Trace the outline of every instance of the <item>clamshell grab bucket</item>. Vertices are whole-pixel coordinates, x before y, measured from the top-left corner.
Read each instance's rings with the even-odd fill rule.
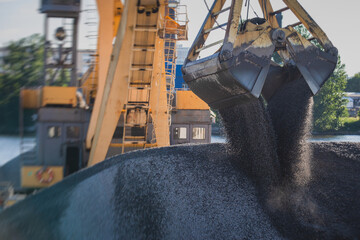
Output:
[[[247,100],[251,98],[258,98],[260,95],[269,70],[272,55],[275,49],[266,31],[258,36],[258,37],[253,43],[237,47],[231,51],[231,57],[225,59],[221,51],[209,57],[192,62],[187,62],[183,68],[183,75],[185,81],[193,92],[214,108],[219,108]],[[260,47],[258,46],[264,42],[268,42],[267,46],[263,45]]]
[[[291,26],[280,28],[266,19],[257,18],[251,19],[236,27],[237,31],[230,33],[235,21],[230,18],[236,16],[236,1],[233,1],[230,14],[226,35],[220,51],[206,58],[196,59],[206,37],[202,37],[206,31],[201,30],[197,37],[202,36],[200,43],[196,39],[182,68],[184,79],[192,91],[213,108],[218,109],[241,103],[263,95],[266,100],[270,99],[273,94],[294,76],[290,71],[299,71],[306,81],[313,94],[317,93],[321,87],[331,75],[337,63],[337,49],[328,43],[323,51],[302,36]],[[283,64],[279,65],[271,61],[275,51],[281,57]],[[206,19],[202,28],[207,25]],[[236,35],[231,38],[231,34]]]

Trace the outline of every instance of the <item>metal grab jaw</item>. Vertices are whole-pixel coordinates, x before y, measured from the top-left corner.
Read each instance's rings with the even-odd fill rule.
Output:
[[[312,32],[314,28],[322,34],[317,40],[323,44],[324,50],[320,49],[298,33],[293,27],[280,28],[271,18],[267,19],[255,18],[247,21],[239,26],[237,17],[240,16],[242,1],[233,0],[230,12],[226,35],[220,51],[206,58],[197,60],[198,54],[206,39],[204,27],[209,26],[209,22],[213,21],[213,10],[216,6],[217,1],[215,1],[211,10],[190,51],[182,69],[184,78],[190,89],[213,108],[218,109],[241,103],[254,98],[259,98],[261,94],[267,101],[280,88],[290,80],[293,75],[292,71],[297,68],[306,81],[313,94],[316,94],[335,69],[337,61],[337,51],[321,30],[312,19],[310,31],[314,36],[321,35]],[[284,63],[280,66],[272,61],[274,52],[278,53]],[[271,16],[268,12],[265,16]]]

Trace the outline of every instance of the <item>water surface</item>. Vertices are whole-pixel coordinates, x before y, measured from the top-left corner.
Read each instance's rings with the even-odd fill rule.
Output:
[[[20,137],[16,136],[14,136],[0,135],[0,166],[1,166],[10,160],[14,158],[20,154]],[[33,141],[34,141],[34,138],[26,138],[26,142]],[[28,145],[27,148],[31,148],[31,145]]]
[[[313,137],[309,140],[312,142],[329,142],[327,141],[336,142],[360,142],[360,135],[323,135],[319,136],[315,135],[317,136],[311,136]]]
[[[311,142],[360,142],[360,135],[314,135],[308,140]],[[225,143],[226,140],[225,137],[221,136],[217,136],[213,135],[211,138],[211,142],[214,143]]]
[[[20,154],[20,137],[16,136],[8,136],[0,135],[0,166],[4,164],[8,161],[17,156]],[[323,136],[314,136],[309,140],[312,142],[319,142],[323,141],[328,142],[360,142],[360,135],[335,135],[337,136],[330,135],[327,135]],[[211,142],[214,143],[225,143],[225,138],[226,137],[213,135],[211,138]]]

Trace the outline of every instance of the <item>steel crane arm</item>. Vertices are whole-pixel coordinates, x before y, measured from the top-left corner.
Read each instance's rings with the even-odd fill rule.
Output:
[[[87,139],[87,145],[90,150],[89,167],[105,159],[110,147],[121,147],[123,152],[133,146],[149,147],[147,129],[151,117],[156,140],[156,146],[163,146],[168,145],[169,139],[169,128],[165,127],[168,122],[166,80],[164,72],[164,41],[159,35],[164,20],[165,6],[164,1],[154,0],[127,0],[121,12],[121,20],[116,31],[116,36],[114,45],[104,42],[107,52],[104,56],[108,56],[108,61],[100,62],[100,70],[105,71],[103,80],[99,77],[99,88],[89,127]],[[101,25],[99,31],[109,36],[113,34],[113,22],[107,25]],[[123,130],[121,143],[112,141],[116,129],[119,123]],[[99,43],[99,56],[102,56],[101,51],[103,45]],[[104,11],[104,19],[109,19]],[[117,12],[110,18],[114,20]],[[111,47],[109,55],[107,47]],[[123,117],[121,122],[120,117],[123,112]],[[135,130],[139,131],[133,134]],[[100,10],[104,9],[103,5]]]
[[[218,28],[214,25],[219,12],[224,12],[224,1],[215,0],[213,5],[208,14],[201,29],[190,50],[182,70],[184,75],[184,79],[193,91],[213,108],[220,108],[244,102],[252,98],[258,98],[262,94],[267,100],[284,84],[288,81],[286,72],[297,68],[307,83],[313,94],[316,94],[332,73],[337,63],[337,50],[323,31],[296,0],[283,0],[287,7],[279,10],[274,11],[269,0],[258,0],[265,18],[252,18],[240,23],[240,17],[243,0],[232,0],[226,32],[220,51],[206,58],[197,60],[201,51],[216,44],[203,45],[211,31]],[[289,9],[293,12],[300,22],[288,26],[284,28],[280,28],[275,15]],[[318,42],[323,46],[322,50],[301,35],[293,27],[301,24],[304,25]],[[272,59],[274,52],[279,52],[283,62],[283,66],[273,64]],[[279,72],[279,77],[273,74]]]
[[[286,5],[288,9],[290,9],[299,20],[309,31],[319,42],[324,48],[327,52],[335,47],[333,45],[325,33],[315,21],[307,12],[301,5],[297,0],[282,0]],[[259,0],[260,5],[264,14],[265,18],[270,22],[271,26],[276,28],[279,27],[278,23],[271,4],[269,0]]]
[[[199,55],[199,53],[197,50],[202,48],[210,33],[211,32],[206,32],[210,29],[213,28],[214,25],[218,16],[218,14],[223,8],[224,4],[227,0],[215,0],[209,11],[201,28],[189,51],[188,58],[191,62],[197,59]]]
[[[97,119],[94,125],[94,136],[92,140],[90,156],[88,164],[90,166],[104,160],[114,132],[127,97],[128,91],[126,74],[127,76],[127,71],[123,71],[130,68],[130,62],[128,59],[130,54],[132,33],[130,26],[133,26],[134,17],[129,13],[136,11],[136,6],[130,1],[126,1],[121,21],[119,25],[114,45],[112,50],[108,69],[104,85],[103,94],[99,102],[99,111],[93,111],[92,115],[97,114]]]
[[[98,36],[97,49],[97,59],[93,74],[89,76],[89,79],[82,85],[88,88],[92,88],[96,92],[95,96],[96,96],[86,138],[86,148],[90,149],[94,137],[95,131],[95,127],[97,123],[100,110],[100,104],[102,100],[103,96],[104,88],[113,47],[113,40],[116,35],[124,7],[120,0],[97,0],[98,11],[99,19]],[[93,82],[91,78],[95,78]]]

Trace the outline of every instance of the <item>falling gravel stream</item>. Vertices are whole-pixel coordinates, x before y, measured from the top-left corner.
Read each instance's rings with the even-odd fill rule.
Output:
[[[307,140],[311,129],[312,94],[303,77],[299,77],[284,85],[267,103],[265,108],[262,99],[256,99],[228,108],[219,110],[221,115],[227,139],[227,150],[237,167],[250,177],[256,184],[259,196],[272,221],[279,231],[289,238],[308,239],[334,239],[355,236],[350,227],[339,220],[344,216],[336,216],[333,210],[322,206],[326,198],[318,199],[316,191],[316,184],[312,182],[312,178],[316,179],[318,176],[312,172],[312,153],[310,144]]]

